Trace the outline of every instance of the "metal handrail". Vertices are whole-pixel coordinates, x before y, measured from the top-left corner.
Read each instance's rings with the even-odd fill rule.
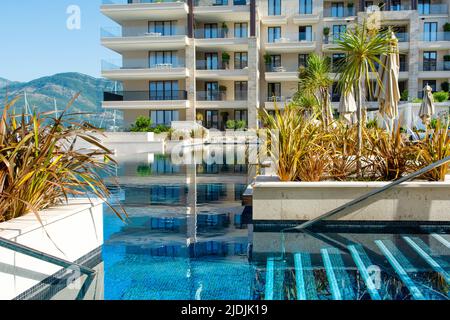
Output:
[[[81,272],[87,275],[91,275],[95,274],[95,270],[82,265],[59,258],[26,246],[0,237],[0,246],[25,255],[56,265],[66,268],[77,268]]]
[[[401,178],[381,188],[374,190],[355,199],[314,219],[308,221],[300,225],[293,228],[298,230],[300,229],[304,229],[324,219],[328,218],[337,214],[341,212],[374,196],[384,192],[396,186],[408,181],[421,175],[431,170],[450,162],[450,156],[445,158],[431,164],[411,174]],[[346,214],[347,216],[350,212]]]

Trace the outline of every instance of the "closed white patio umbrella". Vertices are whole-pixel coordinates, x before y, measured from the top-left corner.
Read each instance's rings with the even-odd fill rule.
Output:
[[[400,92],[398,83],[400,68],[400,63],[398,45],[398,41],[394,33],[392,31],[390,42],[390,49],[388,54],[381,57],[382,66],[380,66],[379,75],[382,86],[377,85],[376,94],[378,98],[379,108],[379,112],[384,116],[392,120],[396,119],[398,116],[398,104],[400,100]]]
[[[435,111],[434,101],[432,93],[432,89],[428,84],[424,87],[423,91],[424,91],[423,99],[419,112],[419,116],[422,120],[423,124],[426,125],[430,122],[432,116],[434,115]]]
[[[350,124],[354,124],[356,121],[356,114],[357,108],[355,99],[353,94],[353,90],[351,90],[348,94],[342,93],[339,104],[339,108],[338,110],[340,115],[342,119]]]

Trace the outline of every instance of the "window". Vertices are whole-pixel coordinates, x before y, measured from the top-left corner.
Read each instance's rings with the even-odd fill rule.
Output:
[[[431,13],[430,11],[431,9],[431,5],[430,0],[418,0],[418,8],[419,14],[423,15],[427,15]]]
[[[400,72],[403,72],[408,71],[407,60],[407,56],[403,54],[401,54],[399,55],[400,61],[399,60],[400,66]]]
[[[218,82],[207,82],[205,83],[206,99],[208,101],[218,101],[220,97],[219,88]]]
[[[337,40],[340,39],[340,34],[346,32],[346,25],[333,25],[333,39]]]
[[[153,52],[149,52],[149,66],[150,68],[154,68],[162,64],[175,64],[176,57],[174,56],[174,52],[172,51],[151,51]]]
[[[332,86],[332,91],[331,96],[332,102],[338,102],[340,101],[341,93],[339,89],[338,84],[337,82],[334,82]]]
[[[175,110],[154,110],[150,111],[150,116],[152,120],[152,125],[156,126],[159,125],[163,125],[170,126],[172,121],[178,121],[179,119],[179,111]]]
[[[312,1],[314,0],[299,0],[299,14],[312,14]]]
[[[424,41],[437,41],[437,22],[425,22],[424,25]]]
[[[178,81],[151,81],[149,85],[150,96],[150,100],[182,100],[185,98],[180,95]]]
[[[163,36],[168,36],[175,35],[176,33],[175,29],[176,21],[157,21],[153,22],[149,22],[149,32],[159,34]]]
[[[277,15],[281,15],[281,0],[268,0],[268,15],[270,16]]]
[[[279,101],[281,98],[281,83],[268,83],[268,100],[271,101]]]
[[[218,54],[216,53],[205,53],[205,69],[208,70],[215,70],[219,69],[218,56]]]
[[[423,71],[436,71],[437,53],[436,51],[425,51],[423,54]]]
[[[234,62],[234,69],[243,69],[247,67],[248,65],[248,56],[247,52],[235,52],[234,57],[235,57]]]
[[[374,2],[372,1],[365,1],[365,8],[368,8],[374,5]]]
[[[269,27],[268,30],[268,42],[271,43],[275,42],[279,39],[281,38],[281,27]]]
[[[234,115],[234,120],[239,121],[245,121],[246,123],[248,122],[247,111],[248,110],[235,110]]]
[[[208,39],[211,38],[218,38],[218,25],[215,23],[211,24],[205,24],[204,27],[204,38]]]
[[[218,129],[219,127],[219,115],[217,110],[206,110],[205,114],[206,116],[206,128],[208,129],[215,128],[213,129]]]
[[[307,63],[309,56],[308,54],[299,54],[298,59],[298,65],[299,69],[301,67],[307,67]]]
[[[267,66],[267,71],[271,72],[274,71],[275,68],[277,68],[281,67],[281,55],[271,55],[270,57],[270,61],[268,65]]]
[[[235,23],[234,28],[234,37],[237,38],[247,38],[248,36],[248,27],[247,23]]]
[[[240,101],[247,100],[248,86],[248,85],[247,81],[236,81],[235,84],[235,100]]]
[[[400,11],[401,9],[401,0],[392,0],[390,10],[393,11]]]
[[[312,41],[312,26],[300,26],[299,29],[299,41]]]
[[[344,3],[342,2],[333,2],[331,6],[331,16],[334,17],[344,17]]]

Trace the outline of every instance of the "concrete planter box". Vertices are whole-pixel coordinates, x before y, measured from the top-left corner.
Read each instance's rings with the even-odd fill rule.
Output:
[[[388,182],[284,182],[274,181],[276,177],[259,176],[253,187],[253,220],[258,221],[303,221],[315,218],[348,202],[370,191],[384,186]],[[450,182],[447,178],[446,182],[427,182],[415,181],[405,183],[360,204],[330,219],[333,220],[360,221],[450,221]],[[341,216],[349,211],[349,215]]]
[[[87,199],[70,200],[68,205],[49,209],[41,212],[40,214],[45,230],[33,214],[26,215],[0,224],[0,237],[10,240],[69,261],[74,262],[103,245],[103,201],[93,199],[91,204]],[[0,247],[0,300],[10,300],[38,284],[62,269],[61,267]],[[46,235],[45,231],[50,235],[51,239]]]

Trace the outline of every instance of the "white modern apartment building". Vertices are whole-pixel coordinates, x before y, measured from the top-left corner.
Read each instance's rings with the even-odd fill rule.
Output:
[[[350,25],[364,20],[368,13],[377,9],[381,27],[393,27],[399,40],[401,68],[399,83],[402,92],[407,91],[410,99],[420,97],[423,86],[427,83],[436,91],[441,89],[441,85],[450,81],[450,32],[448,32],[449,10],[448,0],[390,0],[386,1],[339,0],[185,0],[105,0],[100,11],[119,26],[102,30],[102,45],[120,54],[123,58],[118,61],[102,61],[102,76],[123,83],[123,92],[105,92],[103,105],[104,109],[116,109],[124,112],[125,125],[132,124],[139,115],[150,116],[154,123],[170,125],[171,121],[184,120],[192,121],[201,120],[204,127],[224,130],[227,120],[245,120],[250,128],[258,127],[258,114],[260,109],[274,110],[276,101],[281,106],[293,96],[297,90],[298,68],[305,64],[309,53],[315,52],[330,56],[332,63],[342,59],[342,54],[333,50],[334,40]],[[334,103],[340,99],[336,92],[333,96]]]

